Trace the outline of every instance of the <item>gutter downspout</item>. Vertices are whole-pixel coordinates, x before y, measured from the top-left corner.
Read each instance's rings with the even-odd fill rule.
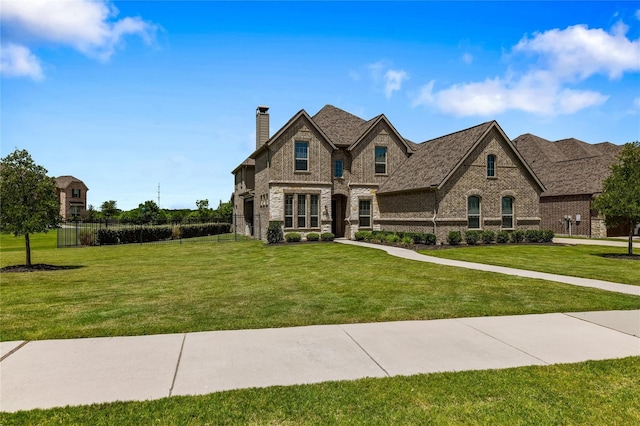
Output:
[[[433,234],[437,236],[437,226],[436,221],[438,206],[438,195],[437,186],[433,185],[432,184],[432,188],[434,188],[434,195],[435,199],[433,216],[431,220],[433,224]]]

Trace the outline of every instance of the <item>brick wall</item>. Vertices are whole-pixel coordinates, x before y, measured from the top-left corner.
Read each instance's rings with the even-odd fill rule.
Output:
[[[583,194],[581,195],[572,195],[548,197],[541,197],[540,204],[541,225],[542,229],[550,229],[559,235],[568,235],[569,231],[567,223],[563,218],[569,214],[573,220],[571,230],[572,235],[586,236],[597,236],[603,232],[597,228],[594,235],[592,231],[592,219],[597,219],[591,215],[591,204],[592,198],[591,194]],[[581,215],[581,221],[579,224],[575,222],[576,215]]]

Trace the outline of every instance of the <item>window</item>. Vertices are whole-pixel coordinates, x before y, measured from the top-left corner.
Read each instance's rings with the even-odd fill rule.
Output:
[[[359,226],[362,228],[366,228],[371,227],[371,200],[359,200]]]
[[[292,228],[293,226],[293,195],[286,195],[285,198],[285,228]]]
[[[343,161],[341,160],[335,160],[334,165],[334,177],[337,178],[342,178],[343,176]]]
[[[387,147],[377,146],[375,148],[375,174],[387,174]]]
[[[308,171],[308,142],[295,142],[295,171]]]
[[[72,206],[70,207],[71,213],[71,215],[74,219],[75,218],[80,216],[80,207],[78,206]]]
[[[306,228],[306,195],[300,194],[297,197],[297,228]]]
[[[495,164],[496,156],[492,154],[491,154],[487,156],[487,177],[495,177]]]
[[[319,225],[319,195],[310,195],[310,221],[309,226],[312,228],[317,228]]]
[[[472,196],[468,198],[468,229],[480,229],[480,198],[476,196]]]
[[[81,190],[79,189],[72,189],[72,198],[80,198],[81,196]]]
[[[316,194],[285,194],[284,217],[284,227],[290,229],[300,229],[319,228],[320,195]]]
[[[502,197],[502,229],[513,229],[514,221],[513,207],[514,199],[508,196]]]

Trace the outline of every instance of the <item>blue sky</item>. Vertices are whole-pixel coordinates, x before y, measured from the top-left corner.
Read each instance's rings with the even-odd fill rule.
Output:
[[[3,157],[17,148],[26,150],[54,176],[74,175],[89,186],[88,202],[98,208],[105,200],[116,200],[120,209],[130,209],[147,200],[157,201],[159,183],[161,208],[195,208],[196,200],[209,199],[210,205],[229,200],[234,187],[231,171],[255,150],[255,112],[257,105],[269,105],[272,134],[302,108],[312,115],[329,103],[366,119],[384,113],[405,138],[420,142],[495,119],[512,139],[526,132],[551,140],[574,137],[589,143],[608,141],[619,144],[640,139],[640,3],[627,1],[585,2],[344,2],[86,1],[2,0],[1,10],[1,105],[0,152]]]

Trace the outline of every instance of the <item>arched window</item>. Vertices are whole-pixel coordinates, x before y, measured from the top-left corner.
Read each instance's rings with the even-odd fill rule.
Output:
[[[514,201],[513,197],[507,196],[502,197],[502,229],[514,229]]]
[[[487,177],[495,177],[495,166],[496,156],[492,154],[491,154],[487,156]]]
[[[480,205],[480,197],[476,196],[470,196],[468,199],[468,229],[480,229],[480,219],[481,213],[480,215],[481,210]]]

